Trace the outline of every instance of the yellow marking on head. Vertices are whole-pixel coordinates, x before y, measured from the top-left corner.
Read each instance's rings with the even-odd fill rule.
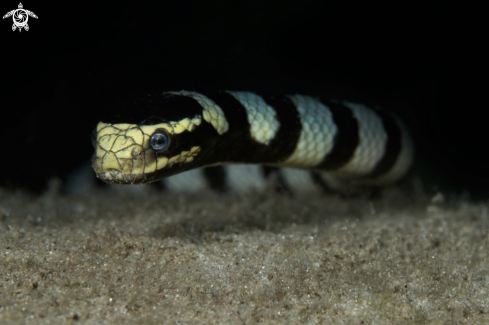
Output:
[[[156,169],[159,170],[165,168],[169,168],[175,164],[178,163],[188,163],[194,160],[194,158],[200,151],[201,150],[199,146],[193,146],[190,151],[182,151],[181,153],[170,158],[164,157],[163,158],[159,157]]]
[[[154,172],[157,168],[157,163],[155,159],[155,155],[154,153],[150,151],[146,151],[145,156],[146,165],[145,168],[144,172],[146,173],[150,173]]]
[[[133,139],[122,135],[118,136],[111,149],[112,152],[117,152],[121,150],[123,150],[135,144]]]
[[[144,155],[140,155],[133,159],[133,167],[131,173],[131,174],[136,175],[141,174],[145,172],[146,164],[145,156]]]
[[[195,127],[200,125],[202,121],[202,117],[200,115],[196,115],[191,121],[193,125],[189,125],[189,129],[188,129],[190,132],[194,130],[192,129],[195,129]]]
[[[172,157],[171,157],[168,162],[169,164],[173,164],[176,161],[181,157],[181,155],[185,153],[185,151],[180,154]]]
[[[103,122],[99,122],[97,125],[97,129],[96,127],[97,132],[98,132],[102,129],[108,126],[109,124]]]
[[[136,128],[138,126],[134,124],[120,123],[121,124],[117,124],[113,125],[115,124],[112,125],[115,126],[120,130],[127,130],[132,128]]]
[[[113,152],[107,152],[103,158],[102,161],[103,169],[108,170],[118,170],[118,171],[122,170],[122,169],[117,158]]]
[[[107,135],[116,135],[120,133],[122,131],[119,129],[114,127],[110,124],[107,124],[107,126],[99,131],[97,135],[99,139],[104,136]]]
[[[150,136],[149,137],[159,129],[163,129],[169,133],[170,135],[174,134],[173,132],[173,128],[170,124],[166,123],[159,123],[161,124],[149,125],[144,125],[140,126],[141,131],[146,135]]]
[[[125,136],[133,139],[134,143],[141,145],[143,144],[144,135],[140,128],[135,128],[128,130],[125,132]]]
[[[104,150],[106,151],[110,151],[115,141],[117,140],[118,136],[116,135],[106,134],[108,135],[101,136],[98,141],[99,146]]]
[[[174,134],[178,134],[182,133],[187,130],[187,128],[181,124],[177,123],[174,123],[173,126],[173,130]]]
[[[191,123],[189,118],[186,118],[178,122],[171,122],[172,126],[174,127],[174,131],[180,133],[181,133],[186,130],[188,130],[188,127],[190,123]]]
[[[95,156],[98,157],[102,158],[105,154],[106,152],[107,151],[102,148],[101,148],[99,144],[97,144],[95,150]]]
[[[158,157],[157,162],[157,167],[156,167],[158,170],[163,168],[166,167],[167,164],[169,159],[167,158],[169,157]]]
[[[116,157],[120,159],[132,159],[136,157],[141,154],[144,150],[142,146],[138,145],[133,145],[118,151],[116,152],[115,153]]]
[[[229,127],[227,120],[223,111],[215,102],[200,93],[182,90],[183,91],[177,91],[165,92],[165,94],[172,94],[182,96],[190,97],[194,99],[202,106],[203,110],[203,116],[205,120],[209,123],[215,128],[219,135],[221,135],[228,131]]]
[[[142,144],[143,148],[149,148],[150,146],[150,137],[152,136],[143,133],[144,139]]]
[[[186,131],[192,132],[196,126],[201,124],[202,117],[200,115],[196,115],[191,121],[189,118],[182,119],[181,121],[174,121],[167,123],[163,123],[152,125],[146,125],[140,126],[141,131],[146,135],[151,136],[155,131],[159,129],[163,129],[167,131],[171,135],[180,134]]]
[[[130,183],[138,180],[140,181],[144,174],[153,173],[158,169],[169,168],[177,163],[186,163],[193,161],[193,157],[200,151],[200,147],[194,147],[189,151],[185,151],[171,158],[162,156],[156,158],[155,152],[151,149],[150,142],[151,136],[159,129],[164,129],[171,135],[181,134],[186,131],[191,132],[202,123],[202,115],[197,115],[191,119],[187,117],[179,121],[173,121],[166,123],[161,123],[154,125],[145,125],[139,126],[135,124],[111,124],[100,122],[97,126],[97,141],[94,156],[92,160],[94,169],[99,177],[107,181],[126,183]]]

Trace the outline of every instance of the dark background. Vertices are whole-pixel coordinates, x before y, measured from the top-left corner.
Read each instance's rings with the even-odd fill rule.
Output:
[[[431,192],[440,189],[453,193],[468,193],[475,198],[487,198],[489,177],[486,138],[486,103],[475,99],[477,94],[487,92],[478,77],[482,72],[477,60],[486,41],[477,25],[483,9],[474,5],[447,2],[379,1],[279,1],[269,0],[232,1],[181,0],[150,2],[107,2],[87,3],[23,1],[24,8],[33,11],[40,19],[29,18],[29,32],[11,32],[12,18],[2,20],[0,26],[2,61],[1,87],[0,186],[42,191],[51,177],[57,176],[63,179],[92,156],[90,133],[100,119],[113,113],[136,97],[160,91],[181,89],[209,91],[226,89],[247,90],[277,94],[298,93],[356,100],[389,108],[405,120],[413,134],[417,148],[416,172]],[[18,6],[18,0],[1,2],[2,15]]]

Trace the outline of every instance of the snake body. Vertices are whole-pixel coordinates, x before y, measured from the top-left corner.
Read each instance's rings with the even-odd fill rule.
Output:
[[[189,91],[173,91],[151,96],[136,103],[132,110],[139,114],[135,119],[120,117],[118,121],[99,122],[92,135],[95,152],[92,159],[92,164],[98,178],[108,183],[133,184],[152,182],[177,174],[202,167],[235,164],[259,164],[271,166],[298,169],[310,174],[317,181],[344,186],[382,185],[397,181],[408,171],[413,159],[413,145],[408,132],[398,118],[381,110],[373,110],[364,105],[346,101],[326,100],[303,95],[273,96],[260,96],[252,92],[234,91],[225,91],[210,95]]]

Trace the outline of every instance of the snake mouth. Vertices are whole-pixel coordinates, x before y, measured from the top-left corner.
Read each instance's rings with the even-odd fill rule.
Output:
[[[200,148],[196,147],[197,149],[182,152],[181,154],[170,159],[166,157],[154,158],[154,163],[147,163],[147,156],[155,157],[154,152],[149,155],[142,155],[132,159],[105,159],[112,156],[110,155],[99,156],[95,155],[92,158],[92,166],[98,178],[102,181],[111,184],[139,184],[153,182],[165,177],[168,177],[188,169],[191,164],[187,164],[193,161],[193,155],[199,152]],[[163,167],[159,169],[155,167],[159,165]]]
[[[120,171],[113,169],[115,170],[111,170],[99,173],[96,173],[97,177],[104,182],[111,184],[137,184],[144,183],[146,180],[145,174],[126,174]]]
[[[109,152],[109,154],[101,156],[95,155],[92,158],[92,167],[93,167],[97,177],[102,181],[111,184],[138,184],[144,182],[146,179],[146,175],[144,172],[144,168],[134,168],[135,160],[131,159],[111,159],[107,160],[106,157],[116,157]]]
[[[161,178],[173,175],[189,168],[189,163],[194,161],[194,155],[201,151],[199,147],[195,147],[196,149],[183,152],[169,159],[167,157],[153,158],[154,162],[147,163],[148,159],[144,159],[145,155],[132,159],[119,159],[106,161],[106,156],[99,157],[95,154],[92,158],[92,166],[98,178],[106,183],[115,184],[137,184],[153,182]],[[154,153],[147,156],[154,157]],[[161,165],[161,169],[156,167]]]
[[[94,168],[97,178],[104,182],[111,184],[137,184],[149,182],[154,178],[150,177],[152,173],[145,170],[144,160],[140,161],[137,159],[119,159],[115,160],[116,163],[110,164],[106,162],[104,165],[104,156],[99,157],[95,154],[92,158],[92,167]]]

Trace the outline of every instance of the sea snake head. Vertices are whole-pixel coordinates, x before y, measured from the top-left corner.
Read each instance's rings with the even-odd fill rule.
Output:
[[[210,116],[196,100],[189,97],[190,92],[171,92],[151,97],[134,103],[128,111],[133,114],[118,114],[117,123],[99,122],[92,134],[92,141],[95,151],[91,161],[98,178],[107,183],[126,184],[135,184],[155,181],[184,171],[213,163],[209,148],[215,148],[219,140],[219,132],[206,117]],[[139,123],[134,123],[134,114]]]

